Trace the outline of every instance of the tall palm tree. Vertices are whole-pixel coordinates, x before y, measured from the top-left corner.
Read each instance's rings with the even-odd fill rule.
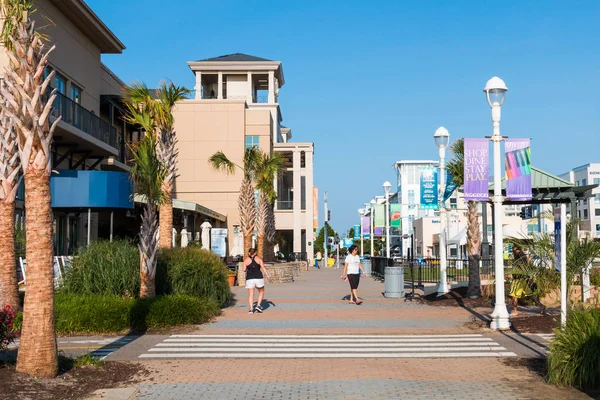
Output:
[[[16,269],[15,242],[15,204],[18,187],[20,182],[19,175],[21,168],[20,159],[18,154],[17,137],[11,120],[6,111],[6,105],[0,107],[0,231],[0,307],[10,305],[13,310],[20,310]],[[3,81],[0,81],[0,86],[4,86]]]
[[[51,161],[50,153],[53,134],[60,118],[50,125],[50,114],[56,94],[55,89],[49,97],[44,95],[54,77],[54,72],[43,78],[49,55],[54,48],[46,49],[42,38],[36,34],[35,25],[29,16],[31,5],[30,1],[0,0],[1,13],[10,27],[9,31],[2,30],[11,44],[5,48],[10,64],[5,73],[5,85],[1,89],[5,113],[14,125],[17,138],[18,151],[21,161],[26,190],[25,205],[26,211],[26,241],[36,246],[27,246],[26,253],[28,268],[27,291],[24,304],[22,331],[17,363],[17,371],[37,376],[54,377],[58,372],[57,346],[54,323],[54,294],[53,275],[52,216],[50,187]]]
[[[239,165],[233,162],[221,151],[217,152],[210,157],[209,163],[214,169],[219,170],[231,175],[235,173],[236,167],[243,172],[243,179],[240,188],[240,193],[238,199],[238,207],[240,215],[240,226],[242,230],[244,238],[244,254],[247,254],[248,250],[252,247],[252,236],[256,227],[256,220],[257,216],[256,201],[252,181],[256,173],[256,169],[260,159],[260,154],[258,149],[253,146],[245,150],[243,161],[243,165]]]
[[[140,231],[140,241],[138,246],[140,253],[140,276],[141,280],[140,297],[145,298],[151,298],[155,296],[155,277],[157,262],[159,226],[157,213],[159,207],[167,201],[163,186],[164,181],[167,175],[167,166],[160,161],[157,152],[156,117],[156,110],[151,98],[146,101],[141,101],[128,95],[125,100],[128,113],[127,119],[130,123],[141,126],[145,132],[144,137],[134,146],[130,147],[133,158],[130,173],[131,178],[134,183],[135,192],[143,197],[146,202],[142,216],[142,223]],[[136,84],[129,88],[127,94],[137,88]]]
[[[479,265],[480,261],[481,238],[479,218],[477,202],[473,201],[468,201],[467,206],[467,247],[469,271],[469,279],[467,292],[467,296],[471,298],[481,297],[481,282]],[[453,158],[448,164],[448,169],[457,187],[463,186],[464,182],[464,139],[461,138],[452,143],[450,148],[453,154]]]
[[[274,189],[274,179],[278,179],[283,170],[284,165],[284,161],[280,154],[276,152],[271,155],[260,151],[256,174],[257,188],[260,192],[257,214],[257,252],[259,257],[265,259],[264,251],[265,243],[273,240],[275,231],[275,222],[273,208],[277,196]],[[273,257],[273,251],[269,251],[267,255],[270,261]]]
[[[156,98],[152,97],[148,88],[142,83],[135,83],[128,88],[127,95],[129,103],[143,104],[152,113],[156,127],[156,151],[158,159],[166,167],[166,175],[162,187],[166,200],[160,205],[159,214],[159,248],[172,248],[173,213],[172,206],[172,194],[177,173],[177,157],[178,153],[176,149],[177,139],[174,127],[173,109],[176,103],[184,98],[190,91],[184,87],[175,85],[172,81],[162,82],[156,92]]]

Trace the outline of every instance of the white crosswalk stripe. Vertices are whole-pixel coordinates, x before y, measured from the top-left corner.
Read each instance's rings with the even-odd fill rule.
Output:
[[[479,334],[466,334],[462,335],[173,335],[148,350],[139,358],[435,358],[474,357],[512,357],[516,355],[489,338]]]

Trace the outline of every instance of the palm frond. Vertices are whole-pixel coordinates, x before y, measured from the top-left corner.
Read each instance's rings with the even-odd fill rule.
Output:
[[[256,172],[256,169],[260,161],[260,150],[255,147],[250,147],[245,150],[243,161],[243,169],[245,177],[250,180],[253,180]]]
[[[227,157],[222,151],[218,151],[211,156],[208,161],[211,166],[216,170],[224,172],[230,175],[235,173],[235,168],[240,166],[238,166],[230,160]]]
[[[156,118],[159,125],[166,130],[171,130],[174,120],[172,113],[173,108],[177,102],[185,98],[185,95],[191,93],[188,89],[182,86],[177,86],[170,80],[167,82],[161,82],[159,88],[156,93],[157,97],[156,106]]]
[[[451,160],[447,164],[448,169],[453,179],[453,182],[458,186],[462,186],[464,182],[463,173],[464,175],[464,139],[460,138],[455,141],[451,144],[450,149],[453,155]]]
[[[256,186],[268,199],[270,203],[276,200],[276,194],[274,188],[274,180],[280,177],[283,171],[284,165],[283,157],[278,153],[274,153],[271,155],[261,152],[259,155],[259,161],[256,168]]]
[[[0,0],[0,13],[2,20],[2,28],[0,36],[2,43],[6,48],[12,50],[14,45],[10,39],[13,35],[17,25],[13,21],[20,19],[24,12],[31,14],[36,11],[33,8],[34,0]]]
[[[152,135],[147,135],[134,147],[130,147],[133,158],[130,171],[130,175],[134,183],[136,192],[145,197],[148,203],[159,205],[164,204],[167,200],[166,195],[162,189],[162,185],[167,172],[165,166],[161,163],[156,154],[156,138]]]

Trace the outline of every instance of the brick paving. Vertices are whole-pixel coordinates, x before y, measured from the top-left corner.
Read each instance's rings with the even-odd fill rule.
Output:
[[[543,383],[540,377],[524,368],[507,363],[508,358],[429,358],[425,359],[387,358],[295,358],[251,359],[229,358],[205,359],[140,359],[139,355],[167,340],[168,336],[144,335],[111,354],[107,359],[136,360],[149,371],[138,387],[137,399],[146,399],[432,399],[584,399],[589,398],[575,390],[558,389]],[[266,291],[266,308],[263,314],[248,315],[245,288],[233,288],[238,300],[236,306],[229,308],[214,322],[185,332],[190,335],[429,335],[480,333],[466,326],[475,316],[492,310],[468,310],[455,307],[441,308],[382,297],[383,284],[368,278],[361,281],[358,294],[364,301],[362,306],[348,305],[348,284],[340,279],[341,270],[324,269],[305,272],[293,283],[268,285]],[[513,345],[513,351],[541,357],[534,344],[528,354],[519,341],[529,345],[530,338],[522,337],[517,340],[509,335],[490,332],[482,332],[501,346]],[[355,349],[354,345],[347,348],[349,354]]]

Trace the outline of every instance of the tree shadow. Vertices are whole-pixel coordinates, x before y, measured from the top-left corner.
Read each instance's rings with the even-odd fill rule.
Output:
[[[260,305],[261,305],[262,309],[265,310],[269,309],[271,307],[276,307],[276,304],[271,301],[267,299],[263,298],[263,300]]]

